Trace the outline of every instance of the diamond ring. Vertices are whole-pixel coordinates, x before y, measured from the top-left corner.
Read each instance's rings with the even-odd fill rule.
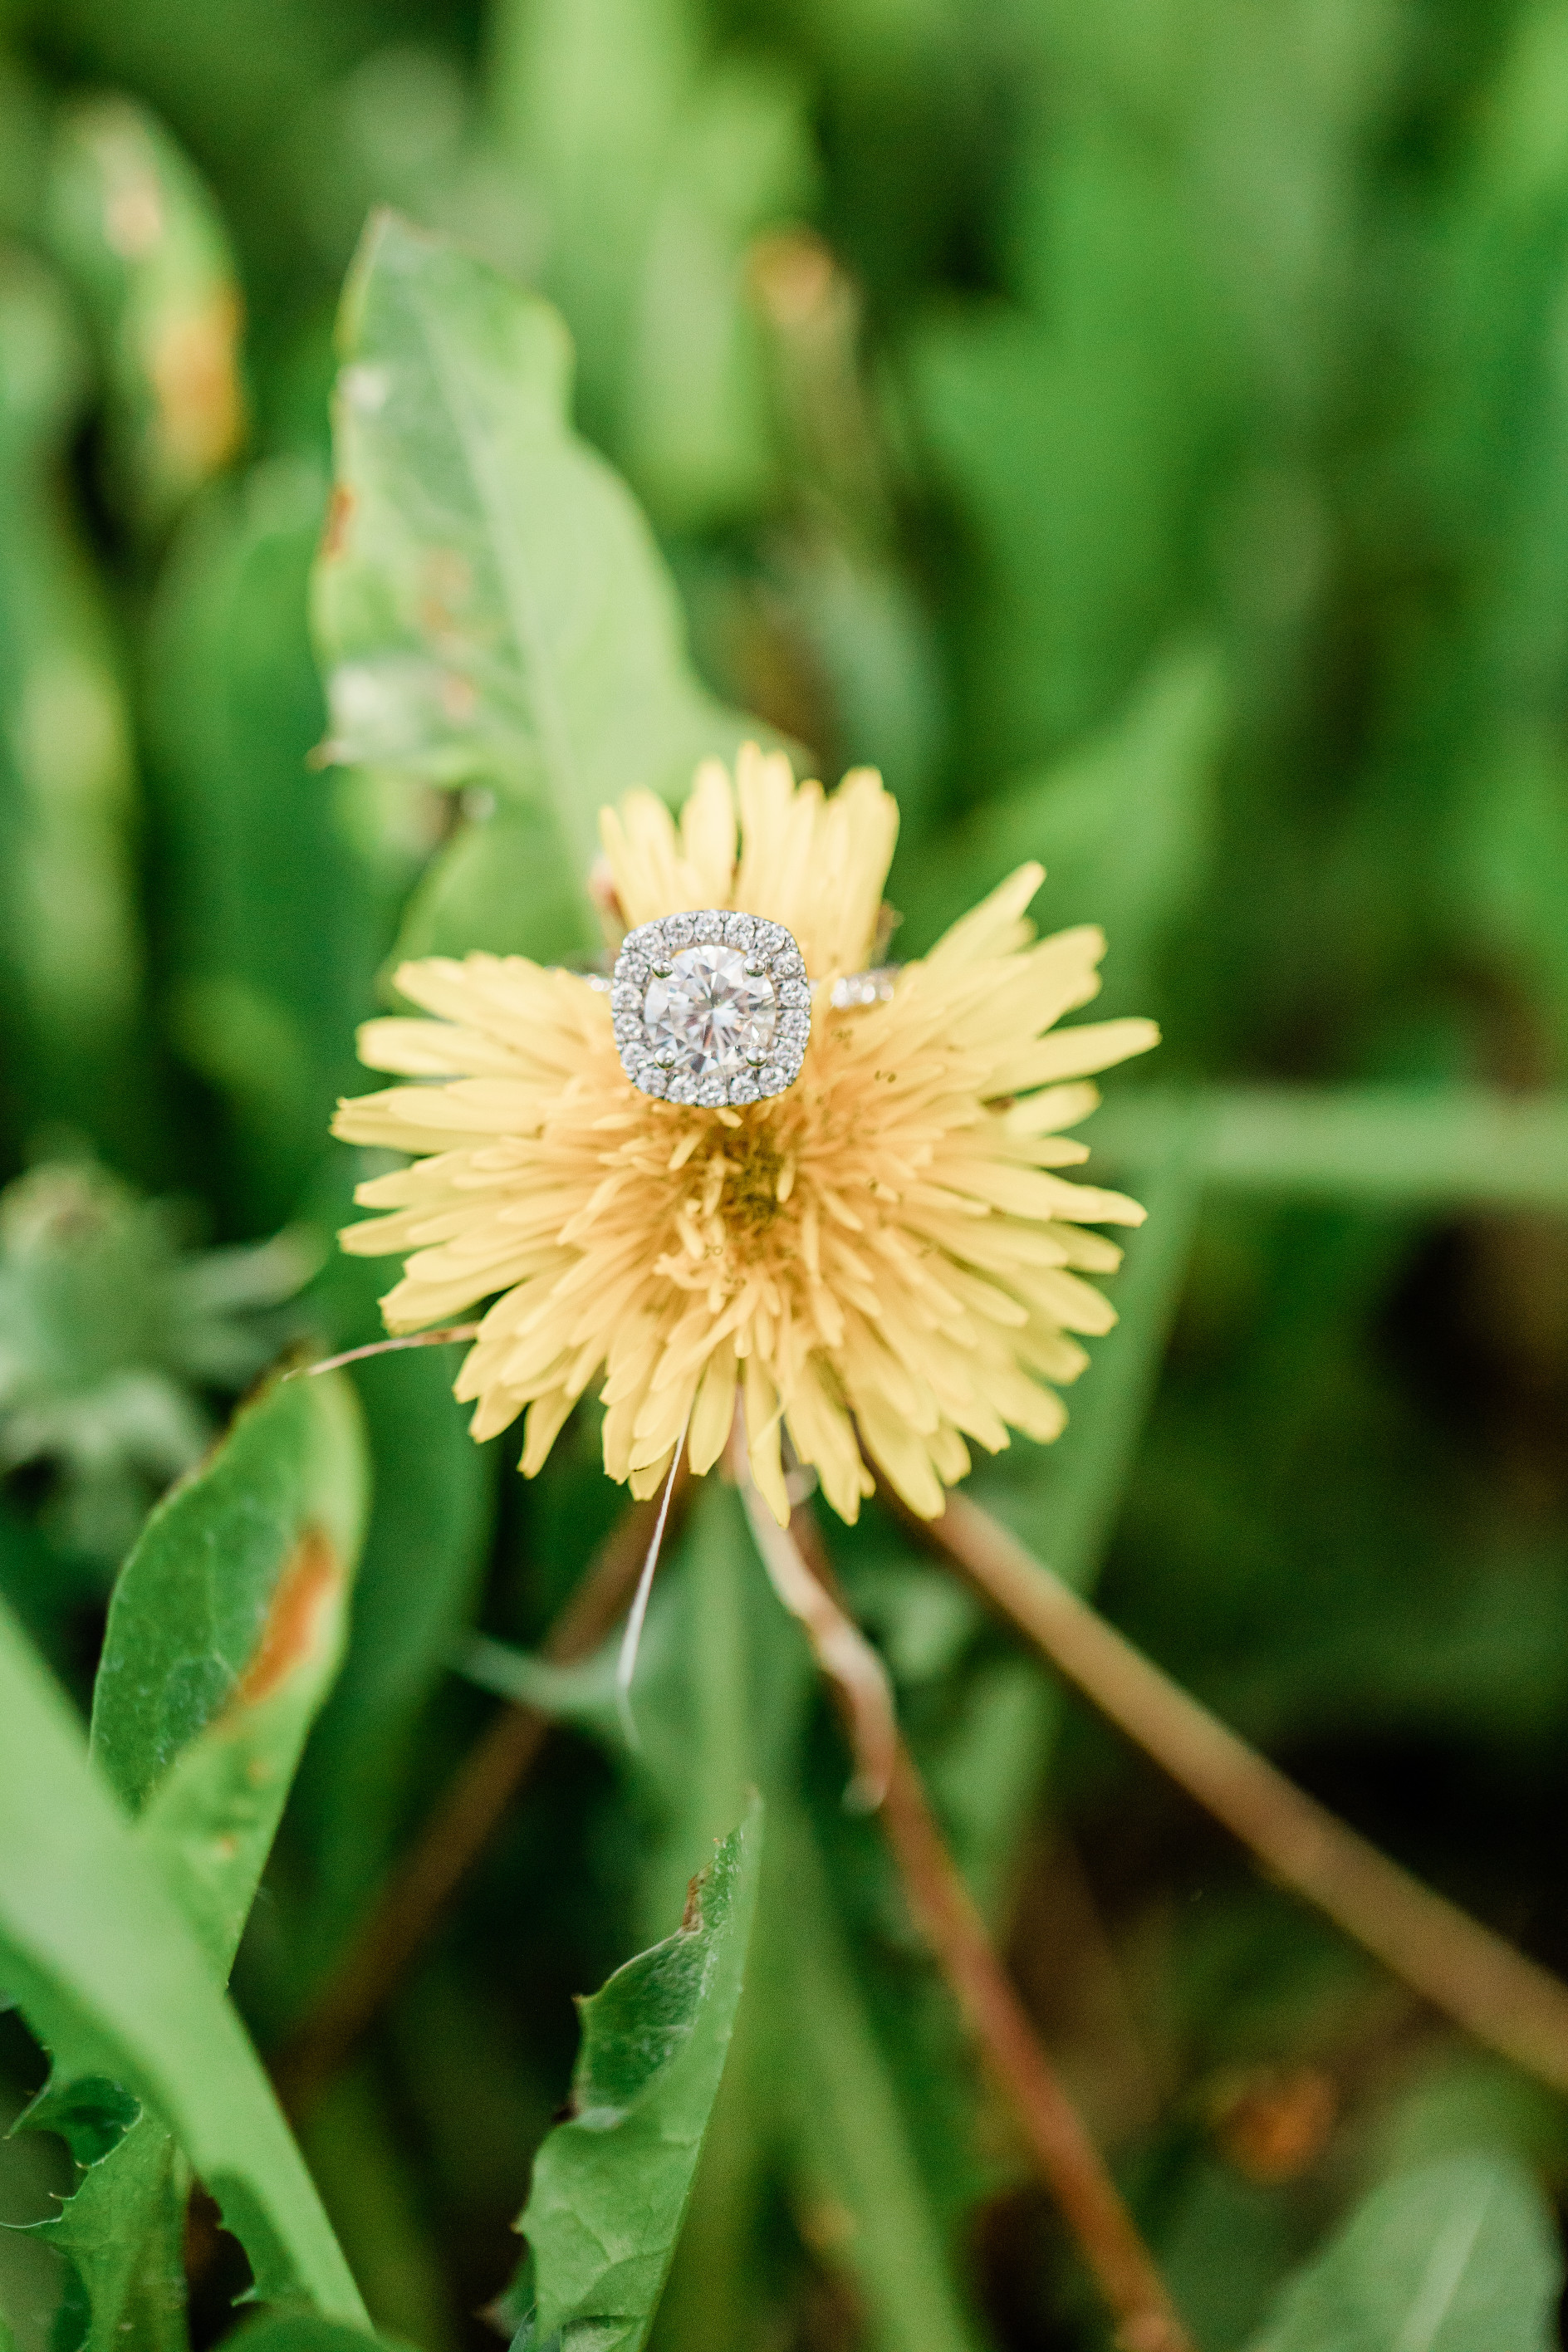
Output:
[[[617,1046],[626,1073],[641,1092],[673,1103],[714,1108],[749,1104],[784,1092],[798,1076],[811,1024],[811,990],[796,940],[785,927],[742,913],[708,908],[676,914],[635,928],[623,942],[611,980],[611,1007]]]

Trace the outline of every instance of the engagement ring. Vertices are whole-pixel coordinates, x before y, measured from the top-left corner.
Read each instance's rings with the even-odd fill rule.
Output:
[[[678,1104],[713,1108],[747,1105],[785,1091],[799,1073],[811,1023],[811,991],[796,940],[785,927],[742,913],[704,908],[643,924],[626,935],[610,982],[616,1040],[626,1075],[643,1093]]]

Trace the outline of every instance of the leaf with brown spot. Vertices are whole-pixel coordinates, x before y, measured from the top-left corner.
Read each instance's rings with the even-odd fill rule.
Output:
[[[226,1982],[307,1736],[337,1669],[365,1506],[365,1467],[356,1405],[343,1381],[279,1382],[245,1409],[211,1458],[155,1510],[116,1588],[94,1699],[92,1757],[136,1822],[133,1840],[184,1920],[218,1987]],[[149,2326],[149,2344],[177,2346],[181,2334],[180,2225],[189,2171],[160,2116],[126,2101],[123,2136],[76,2149],[84,2163],[79,2189],[43,2231],[79,2274],[87,2352],[116,2352],[126,2326]],[[50,2083],[32,2119],[69,2133],[89,2055],[61,2038]]]
[[[342,1566],[325,1531],[313,1524],[303,1530],[279,1577],[258,1645],[237,1684],[230,1708],[258,1705],[323,1651],[344,1581]]]
[[[352,1389],[336,1378],[278,1383],[238,1414],[226,1441],[153,1515],[115,1589],[94,1696],[91,1750],[124,1802],[138,1813],[184,1748],[233,1706],[254,1706],[313,1651],[325,1654],[349,1570],[358,1554],[365,1497],[361,1438]]]

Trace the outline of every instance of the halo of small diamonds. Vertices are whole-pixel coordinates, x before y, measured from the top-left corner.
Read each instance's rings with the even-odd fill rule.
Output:
[[[638,926],[623,943],[612,980],[612,1006],[616,1040],[623,1066],[633,1084],[651,1097],[710,1108],[747,1105],[784,1091],[798,1076],[810,1030],[811,993],[798,944],[785,927],[744,914],[710,908],[688,911]]]

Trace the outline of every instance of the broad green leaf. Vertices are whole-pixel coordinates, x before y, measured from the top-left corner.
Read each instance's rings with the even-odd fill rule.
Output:
[[[627,1963],[582,2005],[583,2042],[573,2081],[573,2117],[550,2134],[537,2158],[529,2201],[518,2224],[530,2246],[533,2308],[522,2323],[519,2345],[542,2348],[552,2340],[584,2352],[636,2352],[646,2338],[668,2270],[721,2074],[741,1995],[762,1859],[763,1810],[754,1796],[744,1817],[691,1886],[686,1919],[676,1934]]]
[[[363,1444],[346,1382],[300,1380],[277,1384],[243,1412],[216,1455],[155,1510],[116,1588],[95,1694],[92,1752],[127,1810],[141,1816],[136,1836],[206,1954],[214,1981],[225,1984],[309,1727],[336,1668],[364,1510]],[[73,2064],[68,2035],[29,2121],[61,2130],[85,2170],[77,2193],[39,2231],[68,2259],[79,2284],[83,2333],[93,2352],[112,2352],[127,2330],[146,2329],[153,2345],[181,2343],[184,2293],[181,2240],[188,2168],[161,2118]]]
[[[126,1149],[144,1132],[149,1058],[140,1032],[142,956],[130,845],[136,814],[130,727],[104,593],[77,542],[63,502],[60,474],[86,399],[85,359],[58,285],[32,257],[0,246],[0,1038],[7,1068],[8,1118],[29,1137],[48,1121],[66,1121],[99,1141]]]
[[[74,1715],[6,1613],[0,1614],[0,1964],[30,2021],[73,2080],[94,2073],[121,2083],[165,2119],[248,2252],[262,2300],[311,2303],[330,2316],[361,2320],[363,2308],[302,2162],[238,2019],[214,1979],[209,1952],[182,1916],[158,1856],[137,1832],[92,1765]]]
[[[1550,2352],[1556,2342],[1555,2311],[1563,2275],[1561,2252],[1545,2200],[1535,2179],[1513,2158],[1474,2151],[1397,2176],[1375,2189],[1329,2247],[1293,2279],[1251,2352]]]
[[[104,352],[110,487],[118,501],[143,529],[165,524],[197,487],[233,456],[244,427],[237,354],[242,310],[234,264],[219,214],[190,161],[161,125],[133,100],[116,96],[79,100],[63,110],[53,140],[44,200],[44,233],[54,257],[85,299]]]
[[[49,2242],[69,2264],[68,2284],[51,2334],[52,2352],[81,2345],[95,2352],[118,2352],[129,2338],[137,2352],[183,2352],[186,2342],[186,2282],[183,2247],[190,2169],[159,2116],[144,2108],[105,2154],[90,2155],[89,2096],[110,2086],[90,2081],[58,2097],[47,2092],[24,2120],[58,2130],[86,2170],[58,2218],[32,2225],[32,2234]]]
[[[279,1756],[291,1760],[331,1672],[366,1507],[363,1441],[351,1390],[342,1379],[328,1376],[279,1381],[238,1415],[225,1443],[198,1474],[174,1490],[155,1510],[115,1590],[94,1696],[91,1738],[93,1759],[127,1810],[139,1813],[154,1799],[178,1811],[189,1791],[175,1791],[167,1776],[197,1757],[192,1743],[205,1733],[217,1784],[227,1780],[233,1760],[216,1766],[226,1746],[246,1748],[274,1699],[286,1695],[297,1716],[279,1725]],[[253,1779],[276,1821],[289,1776],[268,1769]],[[238,1928],[216,1965],[225,1974]],[[247,1752],[239,1759],[247,1776],[261,1758]],[[251,1884],[259,1873],[260,1856],[250,1856]]]
[[[478,945],[492,953],[572,954],[584,940],[581,884],[577,871],[562,857],[560,832],[554,815],[545,805],[476,793],[465,797],[462,815],[448,841],[422,875],[407,902],[396,942],[397,960],[432,955],[460,956]],[[528,887],[521,889],[518,877],[527,876]]]
[[[551,935],[545,952],[590,944],[597,935],[586,898],[599,806],[637,783],[676,791],[705,753],[731,754],[750,730],[695,683],[673,590],[643,519],[623,484],[570,430],[571,346],[556,312],[466,255],[384,214],[368,230],[344,299],[336,419],[338,479],[332,520],[315,584],[316,627],[327,679],[331,758],[417,775],[442,785],[480,783],[534,812],[544,829],[511,876],[520,898],[575,893],[575,938]]]

